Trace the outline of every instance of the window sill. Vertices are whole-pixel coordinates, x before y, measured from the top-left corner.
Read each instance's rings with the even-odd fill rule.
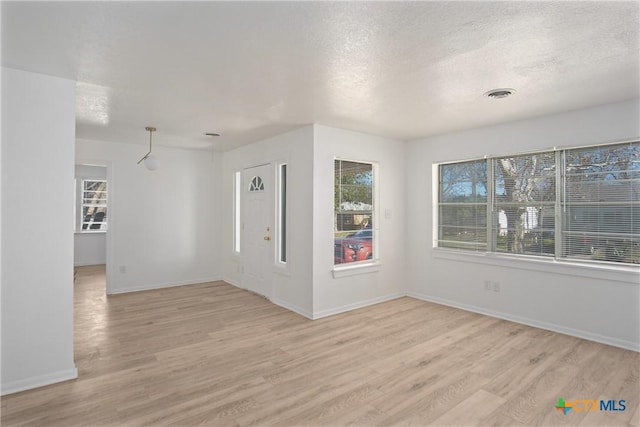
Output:
[[[569,260],[565,260],[527,255],[514,255],[482,252],[475,253],[439,248],[432,248],[432,257],[438,259],[457,261],[525,270],[582,277],[635,285],[640,285],[640,267],[624,265],[619,266],[607,264],[594,264]]]
[[[380,268],[381,264],[378,260],[373,262],[363,263],[359,263],[355,265],[341,266],[337,266],[333,268],[332,273],[334,278],[339,278],[346,277],[363,274],[368,274],[378,272]]]
[[[74,234],[106,234],[107,230],[82,230],[80,231],[75,231]]]

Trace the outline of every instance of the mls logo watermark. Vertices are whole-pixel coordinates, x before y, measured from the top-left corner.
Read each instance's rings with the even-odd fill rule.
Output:
[[[598,400],[584,399],[579,399],[571,401],[565,401],[561,396],[555,406],[556,410],[562,411],[565,416],[572,410],[577,412],[596,411],[594,412],[601,411],[621,412],[626,410],[626,400],[606,400],[602,399]]]

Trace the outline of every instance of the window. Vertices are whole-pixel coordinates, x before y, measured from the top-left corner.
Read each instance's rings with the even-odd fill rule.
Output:
[[[233,250],[236,254],[240,253],[241,235],[241,198],[242,180],[242,176],[240,171],[235,171],[233,178],[233,228],[234,232],[233,237]]]
[[[640,142],[610,146],[567,150],[565,157],[565,197],[563,201],[563,218],[562,243],[564,256],[574,258],[640,264]]]
[[[439,165],[438,230],[436,247],[503,253],[532,255],[579,260],[640,264],[640,142],[534,153]]]
[[[278,207],[277,211],[278,217],[277,221],[278,227],[277,252],[277,260],[279,263],[286,264],[287,260],[287,232],[286,223],[287,215],[286,217],[287,203],[287,164],[280,164],[278,167]]]
[[[556,181],[555,152],[542,153],[493,159],[494,187],[492,229],[491,236],[495,236],[495,244],[491,246],[496,252],[529,254],[553,256],[555,251],[553,226],[555,217]]]
[[[374,167],[373,163],[367,163],[343,160],[335,160],[334,164],[335,172],[334,209],[334,265],[353,262],[366,261],[374,259],[374,238],[373,227],[375,219],[374,214]]]
[[[439,246],[443,247],[485,251],[487,247],[487,164],[486,160],[441,165],[439,172],[439,213],[438,238]]]
[[[107,181],[95,179],[82,179],[81,222],[81,229],[84,231],[105,231],[107,228]]]

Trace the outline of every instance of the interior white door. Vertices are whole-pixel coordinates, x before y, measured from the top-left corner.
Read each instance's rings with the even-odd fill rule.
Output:
[[[243,287],[271,299],[271,277],[270,273],[271,265],[270,261],[273,255],[273,210],[270,203],[275,195],[273,185],[273,172],[270,164],[245,169],[243,175],[242,208],[242,246],[244,270],[242,279]]]

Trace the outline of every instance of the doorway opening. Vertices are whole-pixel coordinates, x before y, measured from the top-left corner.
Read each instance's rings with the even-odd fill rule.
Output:
[[[105,293],[109,294],[109,258],[109,239],[111,223],[110,218],[111,214],[110,207],[111,192],[110,165],[94,162],[78,162],[75,166],[75,202],[74,209],[75,213],[74,240],[74,274],[78,267],[93,266],[104,266],[106,273]]]

